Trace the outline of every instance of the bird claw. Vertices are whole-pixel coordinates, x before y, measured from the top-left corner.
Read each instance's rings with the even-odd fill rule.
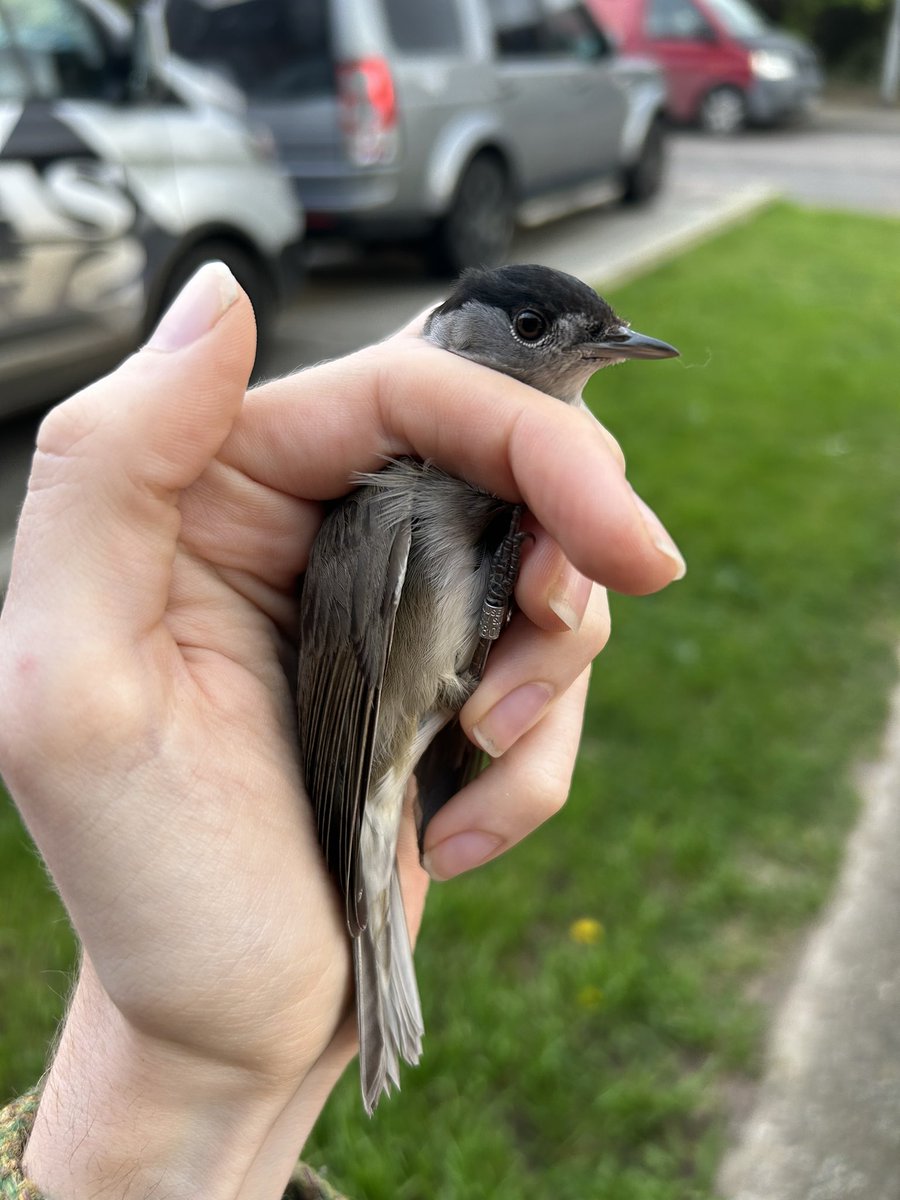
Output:
[[[492,556],[491,572],[479,622],[479,641],[467,674],[472,690],[482,678],[490,649],[510,619],[511,599],[519,573],[522,541],[534,535],[520,531],[523,505],[516,505],[512,511],[509,529]]]

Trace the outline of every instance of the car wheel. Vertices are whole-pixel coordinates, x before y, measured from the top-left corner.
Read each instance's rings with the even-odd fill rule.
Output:
[[[745,98],[738,88],[730,86],[721,86],[711,90],[704,98],[699,111],[699,123],[706,132],[722,136],[736,133],[744,126],[747,114]]]
[[[498,157],[490,154],[479,154],[469,164],[460,178],[449,210],[439,222],[428,244],[428,265],[434,273],[455,275],[469,267],[500,265],[507,256],[512,240],[514,225],[513,200],[509,177],[504,165]]]
[[[254,376],[261,363],[270,338],[275,309],[275,297],[272,285],[264,267],[249,251],[238,245],[225,241],[209,241],[192,246],[179,258],[167,277],[153,314],[149,314],[149,325],[153,326],[190,277],[206,262],[221,261],[228,267],[248,296],[254,311],[257,330],[257,349],[254,371]]]
[[[642,203],[656,195],[660,189],[665,173],[667,150],[665,132],[661,117],[656,117],[648,129],[636,160],[623,174],[623,200],[627,203]]]

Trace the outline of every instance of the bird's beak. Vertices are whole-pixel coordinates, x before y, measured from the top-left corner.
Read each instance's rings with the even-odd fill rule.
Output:
[[[583,356],[588,360],[631,359],[659,359],[679,356],[679,351],[668,343],[642,334],[624,327],[606,333],[606,337],[600,341],[585,343],[582,347]]]

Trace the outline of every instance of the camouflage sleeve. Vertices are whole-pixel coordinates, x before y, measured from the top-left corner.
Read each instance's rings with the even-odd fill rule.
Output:
[[[39,1101],[39,1092],[32,1091],[13,1101],[0,1111],[0,1200],[47,1200],[38,1188],[24,1173],[22,1164],[26,1145],[33,1124]],[[342,1196],[312,1170],[301,1163],[295,1170],[284,1196],[284,1200],[345,1200]]]
[[[302,1162],[299,1163],[285,1192],[283,1200],[345,1200],[344,1196],[333,1188],[329,1183]]]

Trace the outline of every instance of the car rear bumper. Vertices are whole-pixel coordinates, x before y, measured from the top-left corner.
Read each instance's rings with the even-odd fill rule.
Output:
[[[315,226],[323,215],[352,219],[358,215],[379,215],[390,212],[397,200],[399,183],[397,170],[355,170],[342,164],[329,171],[313,171],[301,164],[287,164],[290,180],[306,214],[307,226]]]
[[[312,177],[298,173],[291,178],[306,215],[307,238],[339,237],[377,241],[405,240],[426,235],[434,223],[435,217],[423,211],[415,211],[399,202],[399,177],[397,171],[361,172]]]

